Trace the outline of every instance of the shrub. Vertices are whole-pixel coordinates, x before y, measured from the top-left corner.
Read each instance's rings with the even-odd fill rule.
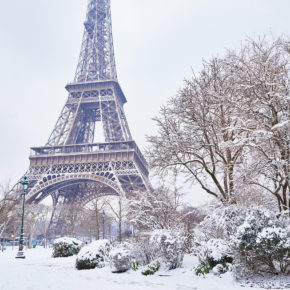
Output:
[[[88,245],[81,249],[77,257],[76,263],[76,267],[78,270],[87,269],[93,269],[97,267],[100,268],[104,266],[104,262],[107,258],[110,250],[110,242],[107,240],[97,240]]]
[[[232,265],[228,263],[226,265],[218,264],[212,269],[213,273],[217,275],[223,274],[230,270],[233,267],[231,267]]]
[[[157,255],[156,250],[156,245],[154,245],[150,244],[150,238],[145,238],[136,240],[132,240],[132,242],[129,247],[127,247],[130,251],[132,260],[136,262],[140,265],[146,265],[153,261]]]
[[[232,263],[233,259],[230,252],[230,248],[226,242],[224,240],[220,239],[211,239],[206,242],[203,242],[199,245],[198,250],[198,257],[200,262],[206,264],[211,269],[212,269],[219,264],[221,264],[225,268],[227,263]]]
[[[209,273],[210,269],[208,265],[206,263],[202,262],[197,266],[195,267],[195,271],[196,275],[201,276],[199,275],[204,275],[208,273]]]
[[[177,231],[174,232],[170,230],[157,230],[150,233],[144,237],[134,241],[127,247],[131,254],[132,261],[137,261],[141,265],[147,265],[154,261],[159,260],[164,266],[167,270],[174,269],[180,267],[183,261],[185,246],[184,248],[185,237]]]
[[[121,244],[112,250],[110,251],[109,256],[110,266],[112,270],[113,273],[120,273],[125,272],[131,268],[131,255],[129,250],[128,249],[128,248]]]
[[[154,259],[158,259],[168,270],[175,269],[181,266],[183,261],[185,248],[184,243],[185,245],[185,237],[177,231],[169,230],[157,230],[152,233],[150,240],[150,248],[152,248],[152,253],[154,253]]]
[[[156,273],[158,270],[159,272],[160,266],[160,262],[158,261],[155,262],[150,264],[146,266],[145,271],[144,269],[141,273],[146,276],[148,275],[152,275]]]
[[[199,224],[198,229],[200,230],[200,234],[204,237],[205,240],[208,240],[212,238],[225,240],[229,240],[236,231],[237,227],[243,223],[243,218],[246,208],[242,206],[232,205],[222,206],[214,204],[215,208],[210,208],[208,213],[202,222]]]
[[[74,238],[64,237],[62,238],[56,239],[53,244],[53,257],[67,257],[72,256],[79,253],[80,250],[82,246],[82,242]]]
[[[253,208],[248,210],[244,223],[239,227],[236,234],[233,239],[232,246],[235,255],[234,270],[237,277],[252,276],[265,273],[276,274],[290,274],[290,237],[289,218],[283,219],[284,218],[277,219],[277,217],[268,211],[262,208]]]

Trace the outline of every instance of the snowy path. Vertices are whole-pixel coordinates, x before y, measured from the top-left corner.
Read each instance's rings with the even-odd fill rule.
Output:
[[[128,273],[118,274],[112,274],[109,268],[79,271],[74,268],[75,261],[75,257],[55,259],[51,257],[51,250],[43,249],[39,248],[26,251],[26,260],[21,260],[15,259],[16,251],[8,250],[3,253],[0,251],[0,290],[48,290],[46,289],[56,290],[138,290],[148,289],[155,290],[173,290],[177,289],[182,290],[211,290],[256,289],[250,288],[242,287],[235,283],[229,274],[226,274],[221,278],[209,274],[206,278],[198,277],[190,270],[193,262],[190,257],[187,257],[184,268],[168,272],[172,276],[161,277],[157,275],[146,277],[137,272],[132,271]]]

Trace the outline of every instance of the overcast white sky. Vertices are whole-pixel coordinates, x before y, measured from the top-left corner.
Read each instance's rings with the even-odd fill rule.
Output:
[[[128,100],[125,109],[132,134],[141,149],[147,145],[145,135],[154,132],[154,124],[151,118],[157,114],[160,106],[179,89],[184,78],[190,76],[192,68],[198,72],[203,58],[207,59],[215,55],[223,55],[226,48],[238,48],[240,44],[247,36],[254,37],[265,34],[276,36],[282,34],[290,34],[290,0],[111,0],[115,53],[119,82]],[[44,145],[50,134],[67,97],[64,87],[66,83],[72,81],[78,58],[83,30],[83,24],[86,12],[87,0],[0,0],[0,88],[1,92],[0,119],[1,144],[0,173],[0,182],[4,183],[9,179],[14,183],[25,172],[29,165],[29,147]],[[204,198],[201,194],[193,195],[191,191],[199,191],[193,187],[189,193],[192,203],[199,203]]]

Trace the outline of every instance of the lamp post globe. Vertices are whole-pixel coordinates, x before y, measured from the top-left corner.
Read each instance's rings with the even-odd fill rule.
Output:
[[[16,258],[18,258],[25,259],[24,250],[24,221],[25,203],[25,195],[26,195],[29,183],[28,179],[25,175],[23,179],[21,182],[21,183],[23,187],[23,198],[22,213],[21,230],[19,243],[19,247],[18,252]]]

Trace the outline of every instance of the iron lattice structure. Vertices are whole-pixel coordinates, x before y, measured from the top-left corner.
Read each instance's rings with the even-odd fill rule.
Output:
[[[67,85],[66,89],[69,93],[68,98],[45,147],[31,147],[30,166],[26,175],[30,181],[30,185],[28,193],[28,203],[39,203],[48,196],[52,196],[54,208],[60,203],[77,202],[81,204],[85,204],[97,196],[106,195],[131,195],[135,192],[149,189],[148,172],[146,161],[132,138],[123,108],[126,99],[118,82],[115,63],[112,32],[110,4],[110,0],[89,0],[81,51],[75,75],[74,82]],[[101,122],[104,133],[105,143],[95,143],[95,127],[97,122]]]

